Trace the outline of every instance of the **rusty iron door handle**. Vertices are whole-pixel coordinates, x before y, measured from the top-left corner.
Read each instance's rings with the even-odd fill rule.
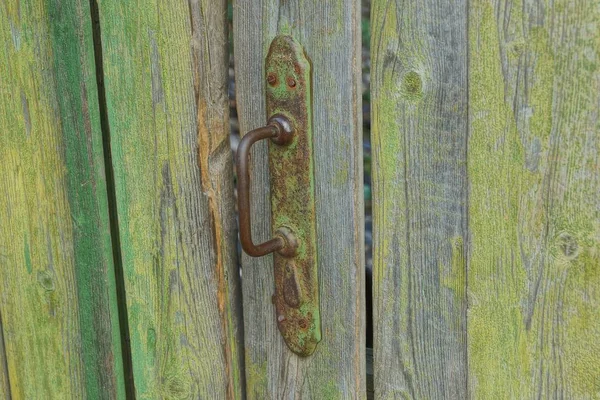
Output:
[[[294,235],[290,230],[283,227],[276,230],[275,237],[261,244],[255,245],[252,239],[251,227],[249,162],[251,145],[261,140],[270,138],[273,143],[282,146],[287,146],[292,142],[294,133],[289,120],[280,114],[270,118],[268,125],[251,131],[244,136],[239,144],[236,156],[236,165],[238,181],[238,196],[239,230],[241,244],[244,251],[252,257],[260,257],[276,251],[285,256],[293,256],[296,252],[298,244]]]
[[[311,65],[301,46],[290,36],[277,36],[271,44],[265,65],[266,106],[268,122],[266,126],[248,132],[240,142],[236,156],[238,187],[239,232],[243,250],[250,256],[257,257],[273,253],[275,292],[272,298],[275,310],[278,328],[289,349],[300,356],[310,356],[321,339],[318,274],[312,122],[311,95]],[[251,231],[249,156],[252,144],[269,138],[269,159],[272,239],[260,244],[254,244]]]

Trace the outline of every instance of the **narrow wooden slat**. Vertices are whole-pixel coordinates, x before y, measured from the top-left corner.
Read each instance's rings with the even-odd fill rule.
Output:
[[[245,132],[266,124],[264,61],[271,41],[276,34],[290,34],[304,46],[307,57],[311,60],[313,79],[313,114],[319,289],[323,339],[312,356],[303,359],[289,351],[279,333],[271,297],[274,292],[272,256],[254,259],[244,255],[242,260],[247,391],[249,399],[313,398],[320,399],[343,398],[363,398],[365,394],[365,351],[362,150],[360,99],[360,3],[355,0],[318,1],[234,0],[234,33],[237,101],[241,130]],[[267,161],[266,142],[256,145],[252,155],[251,192],[254,237],[257,242],[270,237],[269,179]]]
[[[241,398],[243,394],[242,355],[240,351],[241,331],[238,286],[239,273],[236,260],[232,165],[228,132],[226,2],[209,0],[182,2],[164,2],[142,5],[135,1],[118,1],[100,0],[99,7],[108,119],[109,123],[127,304],[136,398]]]
[[[14,399],[124,398],[124,386],[114,272],[109,223],[93,42],[89,2],[78,0],[66,2],[33,0],[11,1],[0,6],[0,130],[0,162],[3,171],[0,175],[0,304],[11,394]]]
[[[595,0],[517,1],[474,0],[469,2],[469,147],[468,166],[470,184],[469,221],[472,242],[468,270],[469,302],[468,321],[469,387],[472,398],[595,398],[599,395],[600,357],[600,135],[600,8]]]
[[[467,1],[373,0],[371,45],[372,59],[371,85],[372,93],[373,213],[373,268],[374,372],[375,398],[452,399],[467,398],[466,355],[466,306],[467,180],[466,160],[467,116]]]

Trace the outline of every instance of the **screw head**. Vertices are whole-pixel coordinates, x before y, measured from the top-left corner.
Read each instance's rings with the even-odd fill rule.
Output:
[[[277,78],[275,74],[275,73],[272,72],[268,74],[267,79],[268,83],[273,86],[274,85],[277,83]]]
[[[297,83],[295,79],[294,78],[290,76],[291,77],[287,77],[286,81],[288,86],[292,88],[294,88],[295,87]]]

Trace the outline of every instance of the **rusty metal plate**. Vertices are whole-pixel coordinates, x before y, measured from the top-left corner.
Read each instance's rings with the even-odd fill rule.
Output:
[[[267,119],[281,114],[290,121],[294,132],[293,142],[285,146],[269,142],[269,163],[271,179],[272,233],[290,231],[299,243],[295,256],[287,257],[279,253],[274,253],[275,293],[273,297],[278,327],[288,347],[298,355],[307,356],[313,353],[321,338],[317,269],[316,224],[311,100],[311,67],[302,47],[290,36],[277,36],[272,42],[266,60],[266,93]]]

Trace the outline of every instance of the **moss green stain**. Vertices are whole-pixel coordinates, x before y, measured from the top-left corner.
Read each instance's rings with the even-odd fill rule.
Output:
[[[0,245],[6,255],[0,274],[8,295],[0,297],[4,327],[12,333],[5,336],[7,352],[13,355],[8,361],[13,398],[32,398],[41,394],[54,398],[115,398],[124,396],[122,380],[119,331],[116,321],[116,302],[112,274],[112,256],[108,231],[101,138],[98,121],[98,110],[90,14],[87,2],[60,3],[33,0],[23,2],[9,1],[0,10],[0,37],[6,45],[0,56],[0,68],[5,79],[0,82],[0,92],[7,94],[0,99],[0,121],[6,133],[0,136],[0,157],[7,172],[0,177],[0,185],[7,194],[0,201],[0,219],[9,223],[0,228]],[[28,330],[29,335],[15,335]]]
[[[523,328],[520,301],[525,294],[523,285],[526,279],[520,260],[515,258],[516,265],[511,265],[511,249],[517,249],[519,244],[516,229],[519,206],[518,190],[523,181],[520,172],[523,155],[516,128],[509,105],[505,103],[503,78],[499,50],[500,45],[491,5],[482,2],[472,6],[471,14],[478,17],[469,37],[471,52],[469,86],[471,125],[469,148],[468,170],[471,187],[469,211],[470,216],[469,227],[473,238],[468,281],[469,293],[468,331],[470,372],[476,381],[472,385],[474,397],[505,398],[510,396],[510,391],[522,392],[522,385],[528,386],[529,375],[522,368],[529,365],[524,337],[515,334]]]
[[[324,400],[332,400],[340,398],[340,392],[339,383],[337,382],[326,379],[320,382],[319,393],[320,398]]]
[[[533,114],[531,118],[531,133],[542,141],[547,143],[549,139],[553,122],[552,107],[555,73],[554,75],[555,66],[554,57],[549,36],[546,30],[540,27],[536,27],[531,30],[528,43],[531,48],[531,53],[535,54],[534,69],[533,77],[535,81],[532,88],[530,104],[533,109]]]
[[[423,84],[420,76],[417,72],[413,71],[409,71],[404,75],[402,79],[401,88],[400,92],[403,94],[406,99],[411,100],[417,100],[421,98],[422,94],[422,86]]]
[[[249,398],[259,398],[260,395],[268,392],[268,377],[267,362],[263,361],[262,363],[252,362],[248,351],[246,351],[246,359],[250,361],[246,363],[246,392]]]
[[[180,121],[190,115],[181,113],[169,123],[166,113],[174,96],[183,103],[184,89],[177,96],[170,77],[162,72],[174,65],[181,66],[179,54],[165,55],[169,48],[176,53],[181,46],[182,34],[178,31],[170,33],[168,41],[163,40],[161,25],[164,21],[170,29],[189,29],[189,17],[182,17],[178,26],[168,24],[167,19],[180,13],[180,7],[174,7],[171,11],[158,7],[138,7],[132,2],[115,2],[100,1],[99,6],[102,24],[104,58],[108,113],[110,121],[116,196],[119,212],[119,225],[132,348],[133,368],[136,396],[142,399],[160,397],[170,392],[169,383],[177,379],[171,369],[175,364],[186,365],[181,358],[180,346],[176,345],[177,335],[170,336],[173,312],[178,308],[177,303],[172,304],[170,311],[165,308],[169,302],[169,277],[175,264],[176,244],[172,240],[174,226],[170,217],[173,212],[172,193],[178,190],[176,182],[167,182],[174,167],[169,160],[182,150],[176,146],[170,147],[168,131],[178,132],[185,129]],[[173,69],[172,74],[182,77],[188,76],[186,71]],[[168,203],[161,202],[161,192]],[[160,214],[162,206],[166,206],[164,214]],[[160,21],[162,11],[164,20]],[[166,238],[162,243],[161,235]]]
[[[544,397],[559,392],[567,397],[586,398],[598,394],[592,376],[598,376],[600,331],[589,324],[599,318],[598,297],[591,294],[599,288],[598,273],[590,273],[599,263],[596,249],[599,245],[600,222],[593,211],[597,206],[597,195],[590,188],[598,187],[597,160],[598,143],[588,139],[598,135],[598,121],[589,118],[590,110],[596,108],[599,87],[593,77],[598,75],[598,13],[590,10],[566,8],[563,1],[545,9],[544,24],[525,28],[522,21],[532,17],[523,14],[519,5],[513,5],[510,25],[498,29],[493,6],[484,0],[470,4],[469,62],[470,130],[468,167],[471,185],[469,226],[472,239],[468,281],[469,287],[468,337],[471,392],[477,398]],[[553,19],[566,21],[572,34],[564,41],[557,39],[548,22]],[[528,79],[519,78],[526,69]],[[595,29],[582,28],[594,25]]]
[[[30,275],[32,273],[32,269],[31,254],[30,249],[29,242],[26,235],[25,234],[24,241],[24,258],[27,271]]]
[[[67,190],[69,201],[72,206],[72,216],[75,224],[73,244],[80,308],[80,325],[82,330],[83,358],[85,369],[87,395],[91,398],[122,398],[124,394],[124,385],[114,270],[110,238],[105,178],[103,165],[104,161],[95,73],[91,19],[87,16],[88,23],[81,23],[77,15],[90,15],[89,2],[68,3],[51,1],[49,5],[49,20],[53,45],[54,67],[57,72],[57,84],[62,88],[58,100],[65,140],[65,153]],[[103,348],[102,343],[112,343],[108,348]]]
[[[452,291],[455,297],[460,298],[464,297],[466,286],[465,288],[466,262],[464,251],[464,243],[463,238],[459,236],[460,237],[454,237],[451,242],[452,252],[451,267],[447,275],[441,275],[440,280],[443,285]],[[440,273],[442,271],[445,269],[440,267]]]
[[[235,354],[226,359],[232,345],[227,316],[227,292],[217,292],[219,265],[205,249],[221,233],[212,236],[207,206],[209,194],[202,191],[198,150],[213,143],[198,143],[198,122],[201,118],[201,104],[205,99],[206,86],[214,84],[198,74],[201,60],[194,57],[198,45],[204,41],[202,29],[192,35],[191,23],[225,7],[223,2],[201,2],[199,15],[190,16],[190,7],[183,3],[162,3],[152,6],[139,5],[136,1],[103,1],[99,2],[108,118],[111,132],[111,151],[115,176],[115,187],[127,304],[136,397],[142,399],[152,398],[211,397],[241,397]],[[219,137],[219,127],[211,127],[210,136]],[[207,46],[212,57],[212,46],[220,46],[219,39]],[[202,20],[202,26],[216,26],[216,22]],[[212,74],[212,67],[202,73]],[[207,180],[215,178],[210,171]],[[220,198],[215,202],[221,207]]]

